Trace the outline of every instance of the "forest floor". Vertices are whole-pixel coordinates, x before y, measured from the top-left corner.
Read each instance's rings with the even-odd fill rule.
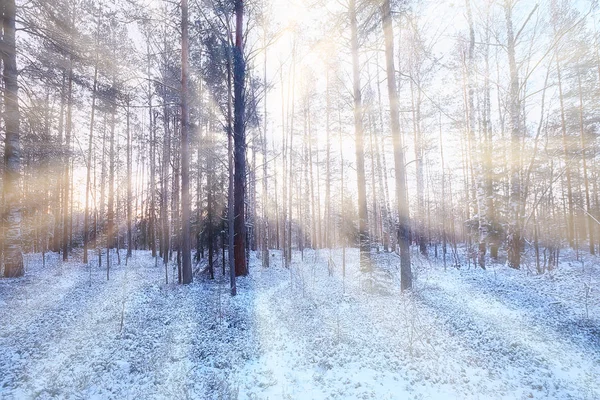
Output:
[[[397,256],[385,253],[373,254],[375,288],[364,291],[365,277],[358,270],[358,252],[347,250],[345,278],[342,274],[342,250],[296,253],[290,270],[281,266],[281,252],[271,252],[271,268],[263,268],[252,253],[250,276],[238,279],[238,297],[229,297],[229,284],[218,270],[215,282],[201,275],[190,285],[165,284],[165,268],[156,265],[148,252],[136,252],[128,264],[115,265],[107,282],[105,269],[93,264],[91,269],[78,262],[60,263],[58,254],[48,254],[45,268],[39,255],[27,255],[27,273],[22,279],[0,279],[0,399],[46,398],[291,399],[479,399],[514,398],[600,399],[600,266],[596,258],[588,257],[583,263],[566,253],[560,267],[543,275],[535,275],[527,268],[512,270],[502,265],[492,265],[485,271],[473,268],[444,268],[440,260],[414,257],[415,288],[412,293],[400,294]]]

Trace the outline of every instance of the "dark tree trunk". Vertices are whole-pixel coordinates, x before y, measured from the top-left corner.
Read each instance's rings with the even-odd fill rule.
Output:
[[[232,115],[232,104],[233,100],[232,85],[232,60],[229,56],[227,68],[228,97],[227,106],[227,127],[228,149],[228,187],[227,210],[227,254],[229,271],[231,296],[235,296],[237,293],[234,255],[234,224],[235,220],[234,207],[234,159]]]
[[[243,0],[236,0],[235,6],[236,20],[236,28],[234,54],[234,142],[234,162],[235,166],[234,173],[234,229],[235,233],[234,240],[234,250],[235,270],[236,276],[247,275],[246,251],[245,202],[245,183],[246,169],[245,134],[245,62],[243,52],[243,21],[244,5]]]
[[[181,109],[181,172],[182,192],[181,196],[182,208],[182,227],[181,236],[182,268],[182,283],[187,284],[192,282],[191,251],[190,203],[189,182],[189,115],[187,90],[188,72],[188,0],[182,0],[182,68]]]

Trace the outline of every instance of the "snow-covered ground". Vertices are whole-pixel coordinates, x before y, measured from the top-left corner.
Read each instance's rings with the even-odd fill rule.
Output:
[[[230,298],[228,282],[218,272],[215,282],[199,277],[189,287],[164,283],[164,269],[146,252],[137,252],[127,265],[113,266],[108,282],[105,269],[73,262],[62,264],[56,254],[47,255],[46,268],[41,265],[41,255],[28,255],[26,277],[0,281],[0,398],[104,398],[287,399],[479,399],[513,398],[600,399],[600,268],[595,258],[561,263],[559,268],[542,276],[493,264],[488,270],[444,268],[439,260],[415,258],[416,289],[410,294],[400,294],[397,256],[383,253],[374,254],[374,289],[365,290],[367,279],[358,272],[358,251],[347,250],[346,275],[342,275],[342,250],[296,253],[290,270],[281,266],[281,252],[271,252],[271,268],[263,269],[253,253],[250,276],[238,280],[238,296]]]

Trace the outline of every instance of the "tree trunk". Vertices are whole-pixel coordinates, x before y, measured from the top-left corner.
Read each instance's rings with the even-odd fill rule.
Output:
[[[325,126],[326,134],[326,167],[325,200],[325,222],[324,243],[324,247],[331,249],[332,246],[331,235],[331,166],[330,162],[331,144],[330,120],[331,104],[330,87],[329,68],[327,68],[326,75],[326,110],[325,108],[326,120]]]
[[[170,241],[170,230],[169,221],[168,200],[169,180],[170,152],[170,148],[169,115],[167,105],[163,104],[163,116],[164,124],[163,143],[162,176],[161,180],[162,184],[161,202],[160,206],[162,239],[160,248],[160,252],[162,257],[165,270],[165,279],[168,283],[168,273],[167,268],[169,259]]]
[[[56,168],[56,189],[54,195],[54,225],[52,250],[59,253],[61,249],[60,240],[60,232],[62,208],[61,206],[62,188],[62,165],[59,164]],[[58,119],[58,135],[57,146],[59,150],[62,145],[64,125],[65,92],[66,75],[63,71],[60,96],[60,107]],[[58,151],[62,155],[62,149]]]
[[[4,206],[4,221],[5,226],[3,255],[4,259],[4,277],[17,277],[25,274],[21,243],[21,225],[20,184],[21,177],[20,166],[20,121],[18,97],[18,73],[16,61],[15,25],[16,11],[15,0],[5,0],[3,14],[3,43],[2,50],[4,93],[4,111],[3,116],[5,127],[4,169],[3,184]]]
[[[586,210],[587,214],[586,218],[589,236],[589,246],[590,254],[595,255],[594,238],[594,222],[592,218],[592,213],[590,201],[590,197],[587,162],[586,157],[586,149],[583,113],[583,98],[581,80],[581,75],[578,70],[577,79],[578,77],[579,101],[579,116],[580,134],[581,154],[583,165],[583,172],[586,206]]]
[[[126,147],[127,155],[127,202],[126,206],[127,218],[127,247],[126,260],[132,257],[132,245],[133,241],[132,236],[132,148],[130,126],[130,109],[129,98],[127,99],[126,120],[126,127],[127,143]]]
[[[70,181],[69,177],[70,161],[70,146],[72,127],[72,106],[73,72],[73,64],[72,55],[69,56],[69,68],[67,86],[67,111],[65,127],[65,145],[64,164],[63,187],[63,215],[62,213],[63,221],[62,243],[63,257],[63,261],[68,261],[69,239],[69,219]]]
[[[155,186],[156,150],[156,136],[153,111],[153,101],[152,78],[150,73],[151,69],[150,38],[147,36],[147,52],[148,56],[147,63],[148,87],[148,102],[149,124],[150,151],[149,162],[149,175],[150,181],[149,206],[147,209],[148,215],[146,228],[146,240],[150,245],[152,257],[155,258],[157,254],[156,251],[155,228],[155,215],[156,211],[155,204],[156,187]]]
[[[357,20],[355,0],[350,0],[349,5],[349,11],[351,35],[352,64],[353,74],[354,119],[355,137],[355,147],[358,195],[359,233],[360,261],[360,267],[363,272],[371,270],[369,256],[368,221],[366,197],[365,164],[364,166],[364,133],[362,116],[363,108],[361,94],[360,72],[359,59],[358,24]]]
[[[85,200],[84,221],[84,241],[83,264],[88,264],[89,231],[89,200],[91,188],[91,167],[93,148],[93,137],[96,102],[96,96],[98,76],[98,54],[96,51],[94,70],[94,79],[92,93],[92,101],[90,121],[90,129],[88,143],[87,167]]]
[[[213,193],[215,186],[214,166],[213,151],[210,151],[207,154],[206,164],[207,168],[207,187],[206,191],[207,195],[207,220],[205,230],[205,234],[207,238],[208,252],[208,263],[210,278],[214,280],[214,268],[213,264],[215,241],[214,237],[218,231],[215,226],[215,212],[213,202]],[[211,150],[214,150],[214,139],[209,123],[206,128],[207,138],[206,142],[211,146]],[[197,157],[201,157],[199,153]]]
[[[401,266],[401,290],[412,289],[412,275],[409,248],[409,225],[408,202],[406,190],[406,177],[404,155],[400,130],[398,94],[397,95],[393,50],[393,28],[391,16],[390,0],[384,0],[382,10],[382,26],[384,30],[387,83],[390,106],[390,122],[393,141],[396,191],[397,209],[399,221],[398,232],[398,238],[400,250]]]
[[[229,56],[227,68],[228,88],[227,115],[227,127],[228,149],[228,188],[227,211],[227,222],[228,232],[227,236],[228,242],[227,246],[228,250],[228,262],[230,278],[230,285],[231,295],[235,296],[237,292],[234,254],[235,250],[234,235],[234,225],[235,221],[234,206],[234,161],[232,111],[232,103],[233,99],[232,90],[232,60]]]
[[[181,238],[182,284],[188,284],[192,282],[191,249],[190,203],[189,182],[189,115],[187,87],[188,75],[188,0],[182,0],[181,4],[182,12],[182,54],[181,95],[181,185],[182,187],[181,200],[182,207],[181,212],[182,225]]]
[[[520,148],[520,109],[518,72],[515,57],[515,40],[513,31],[512,14],[512,4],[507,0],[505,7],[505,12],[507,31],[507,49],[509,62],[510,78],[509,105],[508,109],[510,118],[511,142],[510,195],[509,202],[510,218],[508,230],[508,264],[511,268],[520,269],[521,247],[521,240],[520,218],[519,214],[521,199],[521,187],[519,166]]]
[[[110,132],[109,147],[110,145],[109,154],[109,172],[108,176],[109,182],[108,194],[107,225],[106,241],[107,257],[107,280],[109,279],[110,269],[110,263],[111,259],[110,254],[110,249],[114,247],[115,241],[114,203],[114,192],[115,158],[115,136],[116,114],[116,95],[111,99],[112,103]],[[115,89],[115,79],[113,79],[113,89]]]
[[[268,172],[267,168],[268,164],[267,159],[268,155],[267,148],[267,91],[265,91],[263,102],[264,109],[263,134],[261,143],[262,145],[263,161],[262,204],[263,231],[262,254],[262,261],[263,267],[269,267],[270,262],[269,255],[269,243],[270,239],[269,224],[269,211],[267,206],[268,202]],[[267,49],[265,45],[264,54],[264,76],[263,81],[265,89],[267,86]]]
[[[246,250],[245,203],[245,181],[246,173],[245,130],[245,63],[243,51],[243,22],[244,4],[243,0],[236,0],[235,6],[236,20],[236,26],[234,56],[234,160],[235,167],[234,174],[234,210],[235,214],[234,218],[235,241],[234,248],[235,270],[236,276],[247,275]]]

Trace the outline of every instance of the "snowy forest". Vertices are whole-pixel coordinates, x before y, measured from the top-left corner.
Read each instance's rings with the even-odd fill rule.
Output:
[[[0,398],[343,399],[516,398],[599,399],[600,389],[600,5],[593,0],[1,0],[0,153]]]

